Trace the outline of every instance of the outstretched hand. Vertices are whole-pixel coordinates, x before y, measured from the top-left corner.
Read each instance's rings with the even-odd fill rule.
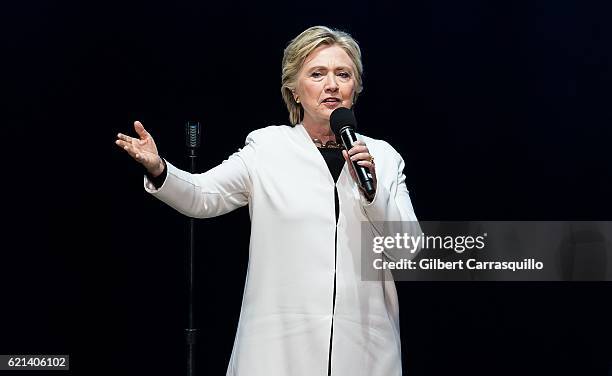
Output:
[[[156,177],[162,173],[165,167],[161,158],[159,157],[156,145],[151,135],[146,131],[141,122],[135,120],[134,124],[134,128],[139,138],[132,137],[119,133],[115,142],[118,146],[125,150],[132,158],[143,165],[150,174]]]

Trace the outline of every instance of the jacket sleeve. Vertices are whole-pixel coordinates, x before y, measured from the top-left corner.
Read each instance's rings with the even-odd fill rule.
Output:
[[[392,147],[390,151],[394,157],[395,173],[396,178],[389,184],[384,184],[377,180],[376,194],[370,203],[362,194],[360,197],[365,216],[373,227],[375,233],[379,236],[393,236],[406,233],[415,237],[421,235],[421,229],[414,211],[405,181],[406,177],[403,172],[405,165],[403,158]],[[393,251],[384,251],[384,254],[390,259],[394,261],[401,259],[412,259],[418,252],[420,248],[407,252],[405,249]]]
[[[219,165],[202,174],[194,174],[178,169],[166,160],[167,170],[167,176],[161,187],[156,188],[145,174],[144,180],[144,188],[148,192],[181,213],[191,217],[200,218],[216,217],[248,204],[252,186],[251,181],[252,168],[256,157],[256,149],[255,142],[250,134],[247,138],[245,147],[233,154]]]

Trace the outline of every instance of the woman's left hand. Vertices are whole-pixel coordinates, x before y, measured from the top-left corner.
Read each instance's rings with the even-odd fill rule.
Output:
[[[349,166],[349,170],[352,176],[356,183],[360,186],[360,184],[353,166],[352,161],[356,161],[358,165],[368,168],[373,177],[374,183],[374,187],[376,187],[376,176],[374,160],[373,156],[370,154],[368,149],[364,142],[359,140],[354,143],[352,147],[348,152],[345,150],[342,151],[343,155]],[[364,191],[364,195],[370,200],[374,197],[369,197]]]

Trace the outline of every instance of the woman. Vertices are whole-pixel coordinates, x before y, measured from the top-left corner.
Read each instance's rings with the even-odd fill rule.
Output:
[[[292,40],[285,50],[282,65],[282,95],[289,111],[291,126],[272,126],[250,132],[244,147],[218,166],[202,174],[191,174],[180,170],[159,157],[152,137],[138,121],[134,123],[139,139],[120,134],[116,143],[147,168],[145,190],[186,215],[200,218],[217,216],[248,204],[252,222],[249,263],[240,318],[227,374],[241,376],[347,375],[389,376],[401,374],[400,340],[397,297],[393,280],[362,281],[360,277],[360,225],[366,221],[416,221],[406,186],[401,156],[386,142],[358,135],[359,141],[348,152],[340,148],[329,124],[330,112],[339,107],[352,107],[362,89],[362,68],[360,48],[349,34],[324,27],[310,27]],[[375,178],[376,190],[372,198],[360,190],[349,158],[368,168]]]

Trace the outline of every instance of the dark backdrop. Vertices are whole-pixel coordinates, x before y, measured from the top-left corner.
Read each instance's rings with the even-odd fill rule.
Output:
[[[440,0],[397,3],[386,1],[341,3],[291,2],[84,2],[34,1],[2,6],[3,76],[6,109],[3,113],[2,182],[3,192],[2,309],[0,354],[65,353],[72,355],[72,374],[181,374],[184,360],[185,256],[187,219],[142,191],[142,169],[114,145],[116,132],[132,132],[132,121],[140,119],[154,137],[162,154],[177,166],[188,168],[183,145],[183,122],[192,118],[204,125],[202,171],[216,165],[242,145],[249,130],[288,122],[280,94],[280,62],[285,44],[305,28],[319,23],[347,30],[362,44],[366,87],[355,109],[363,133],[389,141],[405,158],[407,182],[418,218],[425,220],[610,220],[612,177],[610,162],[612,78],[612,7],[608,1],[464,1]],[[406,375],[484,374],[491,375],[608,375],[611,357],[610,283],[399,283],[404,367]],[[201,375],[225,375],[239,313],[248,253],[249,221],[246,207],[222,217],[197,222],[197,317],[201,331],[198,359]]]

